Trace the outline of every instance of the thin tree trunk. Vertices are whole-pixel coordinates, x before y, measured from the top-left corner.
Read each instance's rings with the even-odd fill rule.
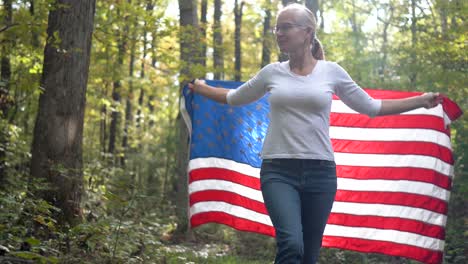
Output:
[[[317,19],[317,15],[319,8],[319,1],[317,0],[305,0],[305,4],[307,8],[313,12],[316,19]]]
[[[222,15],[222,9],[221,11],[222,4],[222,0],[214,0],[214,13],[213,36],[213,46],[214,74],[214,79],[220,80],[224,79],[224,50],[222,46],[223,42],[222,31],[220,19]]]
[[[415,68],[416,68],[416,54],[417,34],[417,30],[416,25],[417,27],[416,6],[416,0],[411,0],[411,12],[412,16],[411,23],[411,61],[410,66],[411,64],[411,69],[409,78],[410,82],[410,88],[413,89],[416,87],[417,72]]]
[[[200,25],[201,39],[200,63],[205,69],[206,65],[207,40],[207,0],[201,0],[201,12]]]
[[[122,150],[123,154],[120,160],[121,166],[124,167],[126,162],[126,157],[128,153],[129,129],[132,122],[132,105],[131,101],[133,96],[133,80],[132,80],[134,73],[134,67],[135,55],[136,43],[135,38],[136,40],[137,23],[135,23],[133,30],[130,54],[129,69],[129,89],[128,94],[126,99],[125,114],[125,119],[123,135],[122,142]]]
[[[44,90],[39,99],[39,107],[34,130],[34,135],[32,147],[31,173],[32,177],[45,179],[51,183],[52,189],[41,194],[45,199],[61,209],[58,219],[61,223],[75,224],[80,221],[81,211],[80,204],[81,200],[83,180],[82,171],[82,141],[87,82],[88,76],[95,7],[95,0],[58,0],[57,8],[52,9],[49,14],[47,33],[48,37],[44,52],[44,63],[41,85]],[[60,39],[56,39],[57,34]]]
[[[193,54],[199,54],[196,40],[198,40],[197,32],[199,32],[198,26],[197,7],[195,0],[179,0],[180,24],[180,58],[182,65],[180,72],[180,96],[182,96],[181,90],[184,86],[192,77],[190,73],[190,67],[199,62],[199,58],[194,58]],[[188,218],[188,212],[189,208],[188,199],[188,177],[187,173],[188,157],[188,149],[189,137],[187,128],[179,111],[177,119],[179,150],[177,156],[176,201],[178,223],[176,233],[180,235],[184,233],[187,237],[191,235]]]
[[[244,2],[242,1],[239,6],[238,1],[239,0],[235,0],[234,14],[235,16],[235,75],[234,77],[235,81],[241,81],[242,77],[241,70],[241,39],[241,35],[242,19]]]
[[[109,131],[109,142],[108,153],[115,154],[115,150],[117,134],[117,130],[118,124],[120,120],[120,114],[121,92],[121,77],[119,72],[118,76],[114,77],[112,96],[113,102],[113,109],[111,115],[111,119]],[[124,27],[123,32],[119,32],[120,38],[118,43],[117,66],[116,64],[117,69],[121,69],[123,66],[126,44],[126,38],[128,31],[128,25],[126,22],[128,17],[124,17]],[[128,3],[131,3],[131,0],[128,0]],[[119,8],[117,11],[119,17]]]
[[[10,95],[11,67],[10,57],[9,54],[9,50],[12,49],[12,41],[10,40],[8,32],[5,32],[6,38],[2,44],[1,51],[1,55],[0,92],[0,117],[8,122],[8,118],[9,112],[12,102]],[[4,184],[6,181],[6,150],[7,144],[9,140],[8,133],[7,129],[2,128],[0,132],[0,186],[5,186]],[[3,23],[7,26],[13,24],[12,7],[12,0],[4,0],[4,5]]]
[[[261,68],[262,68],[271,62],[271,45],[272,41],[271,36],[270,30],[271,32],[271,2],[272,1],[268,0],[267,5],[268,5],[265,11],[265,16],[263,26],[264,26],[263,31],[263,38],[262,57]]]

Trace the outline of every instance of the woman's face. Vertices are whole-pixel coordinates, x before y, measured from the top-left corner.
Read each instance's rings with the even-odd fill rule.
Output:
[[[300,50],[304,49],[304,45],[309,45],[310,41],[308,37],[308,31],[307,26],[300,25],[297,23],[295,18],[298,16],[297,11],[289,9],[281,12],[278,16],[275,30],[276,38],[278,46],[282,52],[287,53],[291,53]]]

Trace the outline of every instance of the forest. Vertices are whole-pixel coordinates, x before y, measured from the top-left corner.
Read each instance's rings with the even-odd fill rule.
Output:
[[[287,60],[277,47],[272,29],[279,10],[290,2],[304,4],[316,15],[318,24],[317,35],[324,47],[326,59],[340,64],[361,87],[401,91],[443,93],[463,110],[468,108],[468,68],[467,29],[468,1],[457,0],[171,0],[0,0],[0,55],[1,63],[0,98],[0,263],[274,263],[275,243],[272,237],[237,230],[221,224],[207,224],[193,229],[189,226],[187,180],[188,132],[180,112],[181,90],[193,78],[246,82],[268,63]],[[468,263],[468,152],[468,118],[466,113],[449,126],[454,160],[454,174],[448,206],[443,263]],[[319,263],[343,264],[354,263],[419,263],[407,258],[329,248],[322,248]]]

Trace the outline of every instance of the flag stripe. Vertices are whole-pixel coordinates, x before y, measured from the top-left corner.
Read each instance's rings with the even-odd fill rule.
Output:
[[[432,250],[442,250],[444,243],[442,240],[435,238],[407,232],[395,230],[357,227],[352,227],[333,225],[328,224],[325,229],[324,235],[331,236],[358,237],[368,239],[386,241],[392,241],[398,243],[420,247]],[[264,225],[272,225],[268,215],[258,213],[247,209],[243,207],[234,205],[225,202],[209,201],[207,202],[200,202],[196,203],[190,207],[190,212],[192,216],[200,213],[215,212],[222,212],[254,222],[257,222]]]
[[[203,212],[192,215],[190,219],[192,227],[196,227],[200,225],[213,222],[227,225],[241,231],[249,231],[271,236],[275,236],[275,232],[273,226],[263,224],[253,221],[239,217],[223,212]]]
[[[381,229],[389,229],[410,232],[434,238],[443,239],[445,235],[445,231],[443,227],[440,226],[427,224],[420,221],[391,217],[369,216],[360,216],[338,213],[331,213],[329,219],[327,223],[329,224],[349,226],[354,227],[367,227]]]
[[[396,243],[414,246],[432,250],[443,250],[444,245],[444,241],[436,238],[427,237],[412,233],[408,232],[386,229],[380,229],[360,227],[353,227],[334,225],[328,224],[325,229],[324,235],[329,236],[356,237],[372,240],[379,241],[395,242]]]
[[[438,172],[449,176],[453,176],[453,166],[439,159],[433,157],[417,155],[401,155],[379,154],[361,154],[337,152],[335,154],[335,161],[337,165],[358,166],[381,167],[408,167],[432,169]]]
[[[371,118],[365,115],[359,114],[331,112],[330,117],[330,125],[333,126],[350,127],[383,128],[406,128],[429,129],[442,132],[442,133],[446,134],[450,132],[444,125],[444,120],[441,116],[427,115],[397,115],[377,117]]]
[[[387,217],[398,217],[422,221],[430,224],[443,226],[446,221],[446,216],[444,215],[430,210],[399,205],[383,204],[373,204],[335,201],[333,205],[332,212],[356,215],[371,215]],[[202,180],[190,183],[189,188],[189,193],[193,193],[201,191],[213,190],[224,191],[235,193],[242,193],[243,196],[252,200],[263,202],[263,198],[260,191],[248,188],[239,184],[220,180]]]
[[[445,234],[443,227],[424,223],[420,221],[393,217],[368,216],[370,215],[361,216],[339,213],[331,213],[328,222],[328,224],[342,225],[354,227],[368,227],[380,229],[390,229],[415,233],[425,236],[443,239]],[[190,194],[190,206],[191,206],[199,202],[207,202],[212,201],[225,202],[232,205],[241,206],[253,211],[263,214],[267,214],[267,211],[263,203],[245,197],[239,194],[231,192],[212,190],[200,191]]]
[[[447,176],[430,169],[414,168],[401,168],[389,167],[375,168],[363,166],[347,166],[341,165],[337,167],[337,173],[338,177],[342,178],[365,179],[373,179],[396,180],[404,180],[425,182],[430,183],[450,191],[452,182],[451,178]]]
[[[443,255],[442,251],[437,251],[429,250],[418,247],[383,241],[379,241],[355,238],[356,237],[328,236],[323,236],[322,246],[326,247],[330,247],[358,251],[358,252],[375,253],[385,254],[405,257],[419,261],[423,263],[432,264],[441,263]]]
[[[423,195],[407,193],[399,192],[401,193],[396,192],[370,191],[358,191],[338,190],[336,194],[335,201],[340,201],[342,202],[347,201],[359,203],[376,203],[387,204],[400,205],[418,208],[422,208],[443,214],[447,214],[447,202],[442,200],[430,197]]]
[[[441,132],[428,129],[417,129],[397,128],[393,129],[381,128],[368,128],[350,127],[330,126],[330,130],[329,134],[331,139],[355,140],[366,141],[393,141],[416,142],[428,142],[440,145],[445,147],[451,150],[451,144],[450,137],[446,134]]]
[[[385,142],[383,141],[355,141],[336,139],[332,139],[332,145],[335,152],[341,152],[365,154],[386,154],[417,155],[430,156],[435,158],[439,158],[446,163],[453,165],[454,163],[453,156],[451,150],[449,149],[433,143],[423,142],[412,142],[410,143],[402,141]]]
[[[377,191],[377,188],[372,190],[372,185],[377,185],[388,186],[385,181],[379,180],[367,185],[367,181],[355,181],[339,178],[338,181],[338,188],[335,201],[345,202],[346,201],[357,203],[377,203],[393,205],[400,205],[424,209],[443,214],[447,214],[447,201],[425,195],[420,194],[422,188],[431,186],[422,186],[421,189],[413,188],[414,193],[406,192],[409,190],[394,191],[401,187],[397,184],[391,192],[384,188],[384,191]],[[195,171],[200,177],[196,180],[191,180],[189,189],[191,193],[207,190],[219,190],[224,188],[228,188],[233,191],[246,191],[242,194],[250,199],[263,202],[261,194],[251,190],[259,190],[259,186],[249,187],[245,183],[249,184],[253,181],[251,177],[238,174],[237,177],[228,178],[221,172],[216,176],[212,176],[212,169],[205,170],[199,170]],[[420,183],[414,183],[409,182],[403,185],[412,185],[414,186]],[[353,189],[361,189],[359,190],[351,190]],[[428,192],[433,195],[435,193]],[[447,192],[445,195],[449,196]]]

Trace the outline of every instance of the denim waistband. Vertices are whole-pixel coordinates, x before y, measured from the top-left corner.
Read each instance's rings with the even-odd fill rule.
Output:
[[[336,165],[335,161],[328,160],[314,159],[302,159],[284,158],[276,158],[272,159],[265,159],[264,158],[263,163],[271,163],[276,160],[278,161],[295,162],[303,164],[315,165],[328,166],[334,166]]]

